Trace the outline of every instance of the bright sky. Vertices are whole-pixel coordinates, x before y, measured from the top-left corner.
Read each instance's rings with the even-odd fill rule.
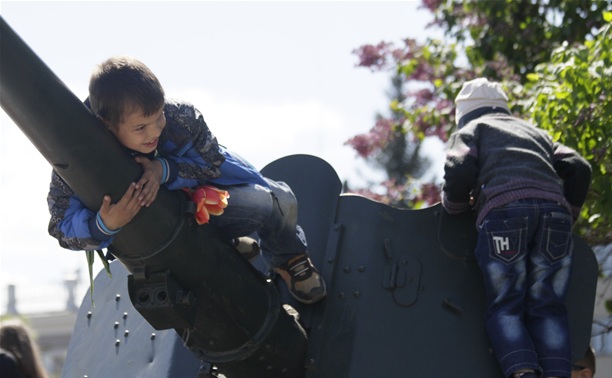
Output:
[[[187,100],[198,106],[219,142],[238,152],[259,168],[280,157],[300,153],[315,155],[327,160],[337,171],[341,179],[357,183],[370,173],[344,142],[354,135],[368,131],[377,112],[385,112],[390,77],[354,66],[358,59],[351,51],[364,44],[388,41],[400,44],[402,38],[410,37],[422,40],[434,31],[424,29],[431,16],[428,12],[417,9],[421,1],[369,2],[284,1],[268,2],[47,2],[1,1],[0,9],[2,17],[68,87],[80,98],[86,98],[89,75],[95,65],[114,55],[131,55],[143,61],[156,73],[169,97]],[[64,250],[46,233],[49,216],[46,201],[51,169],[46,161],[4,112],[0,110],[0,304],[0,313],[5,311],[6,284],[58,283],[68,274],[81,267],[83,280],[87,280],[85,258],[82,253]]]

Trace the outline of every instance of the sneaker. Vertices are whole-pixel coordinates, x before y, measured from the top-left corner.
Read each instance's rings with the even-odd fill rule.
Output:
[[[281,276],[287,285],[290,293],[297,301],[307,304],[312,304],[322,299],[326,294],[326,287],[324,282],[313,265],[308,255],[306,253],[294,256],[274,271]]]
[[[259,256],[260,252],[260,248],[258,243],[255,239],[248,237],[239,237],[232,240],[232,243],[234,247],[244,258],[250,262],[252,262]]]

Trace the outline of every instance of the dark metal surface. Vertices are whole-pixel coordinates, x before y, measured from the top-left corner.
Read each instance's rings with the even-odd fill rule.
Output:
[[[438,205],[422,210],[399,210],[355,195],[340,195],[339,181],[326,162],[311,156],[297,155],[276,160],[267,167],[275,178],[291,184],[300,202],[300,223],[307,232],[309,242],[317,246],[310,251],[328,283],[328,298],[311,308],[297,307],[307,315],[303,319],[309,334],[306,378],[432,377],[503,377],[492,354],[484,328],[484,290],[481,274],[474,257],[476,234],[474,214],[450,216]],[[574,360],[579,359],[589,344],[597,280],[597,264],[593,252],[580,238],[576,237],[572,277],[567,301],[570,318]]]
[[[129,273],[121,263],[117,261],[110,264],[112,279],[103,271],[99,273],[94,282],[94,301],[87,292],[81,304],[62,373],[62,378],[80,378],[161,377],[176,377],[195,378],[198,374],[200,362],[183,344],[182,340],[174,330],[157,330],[148,323],[133,306],[127,293],[127,277]]]
[[[314,156],[296,155],[274,161],[263,170],[266,176],[289,183],[299,200],[299,222],[307,233],[310,254],[328,284],[328,297],[311,307],[293,303],[300,313],[303,329],[281,306],[287,296],[246,262],[213,227],[196,225],[191,214],[184,214],[185,197],[162,189],[155,203],[122,231],[114,244],[116,255],[126,268],[113,263],[114,279],[96,278],[94,309],[84,299],[69,350],[64,377],[190,377],[198,359],[214,362],[228,378],[251,377],[363,378],[380,377],[502,377],[490,350],[483,326],[484,296],[480,273],[473,256],[475,235],[472,215],[449,217],[439,205],[419,211],[399,210],[357,196],[340,195],[341,184],[332,166]],[[97,208],[104,193],[117,198],[140,173],[140,169],[79,101],[0,18],[0,104],[34,144],[91,209]],[[589,342],[598,266],[590,248],[578,238],[568,300],[574,357],[579,358]],[[127,300],[128,275],[132,301]],[[179,347],[181,334],[188,349]]]

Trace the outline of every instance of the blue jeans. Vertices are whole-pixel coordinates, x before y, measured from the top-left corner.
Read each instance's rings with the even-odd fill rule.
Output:
[[[537,199],[527,199],[513,202],[489,212],[480,226],[476,250],[476,256],[484,277],[487,302],[485,322],[491,344],[506,377],[520,369],[529,368],[542,372],[542,376],[571,377],[571,354],[569,328],[566,308],[564,303],[569,281],[572,257],[572,219],[566,208],[554,202]]]
[[[258,234],[262,254],[271,269],[278,267],[293,256],[306,252],[307,246],[306,239],[302,229],[297,223],[297,213],[298,209],[297,200],[292,191],[286,183],[265,178],[271,189],[257,184],[246,184],[221,187],[229,192],[228,205],[221,216],[211,216],[210,222],[231,238]]]

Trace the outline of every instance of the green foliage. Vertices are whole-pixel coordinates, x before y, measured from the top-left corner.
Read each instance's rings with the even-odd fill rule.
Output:
[[[520,81],[524,82],[525,74],[533,71],[538,64],[549,61],[551,50],[565,42],[571,45],[584,42],[585,38],[605,24],[605,11],[610,9],[610,0],[496,0],[490,1],[468,0],[434,1],[422,1],[434,14],[436,25],[441,26],[447,36],[452,40],[471,43],[471,47],[467,53],[472,64],[481,65],[485,62],[495,60],[500,55],[504,57]],[[503,76],[494,76],[498,73],[491,69],[486,75],[495,79],[508,78]]]
[[[360,58],[359,65],[375,70],[389,70],[405,79],[404,87],[409,90],[401,101],[392,101],[389,108],[394,116],[389,122],[394,126],[382,128],[379,120],[373,129],[348,141],[365,159],[372,159],[373,153],[390,148],[397,149],[390,136],[405,135],[418,144],[425,137],[439,137],[444,142],[454,126],[454,99],[463,82],[479,76],[502,82],[510,97],[513,114],[531,120],[551,133],[554,139],[577,150],[589,161],[593,169],[592,187],[577,228],[591,245],[611,242],[612,205],[611,150],[612,121],[611,42],[612,3],[606,0],[506,0],[486,1],[464,0],[423,0],[423,6],[431,11],[434,17],[433,25],[441,27],[447,37],[444,41],[428,39],[423,45],[407,38],[402,48],[383,42],[376,45],[367,45],[355,51]],[[406,171],[405,176],[399,183],[412,183],[399,188],[397,179],[385,182],[388,197],[392,197],[410,207],[424,203],[415,192],[415,179]],[[436,200],[435,187],[430,186],[427,205]],[[396,203],[391,199],[385,199],[385,203]]]
[[[612,300],[607,300],[604,302],[604,306],[608,312],[608,313],[612,313]]]
[[[537,66],[533,74],[528,75],[525,109],[531,116],[532,121],[545,129],[550,131],[554,138],[573,148],[588,160],[593,170],[593,177],[590,192],[582,212],[582,216],[578,226],[581,233],[594,244],[599,244],[612,242],[612,232],[609,225],[612,224],[612,38],[612,20],[594,38],[584,44],[572,46],[564,44],[553,52],[550,61]],[[605,12],[605,18],[612,19],[612,13]]]
[[[93,266],[95,258],[94,257],[94,251],[88,249],[85,253],[88,265],[88,269],[90,288],[90,295],[92,307],[95,307],[94,300],[94,285]],[[102,250],[95,250],[101,260],[104,266],[104,268],[109,278],[112,278],[112,274],[110,270],[110,266],[108,260],[106,259]]]

